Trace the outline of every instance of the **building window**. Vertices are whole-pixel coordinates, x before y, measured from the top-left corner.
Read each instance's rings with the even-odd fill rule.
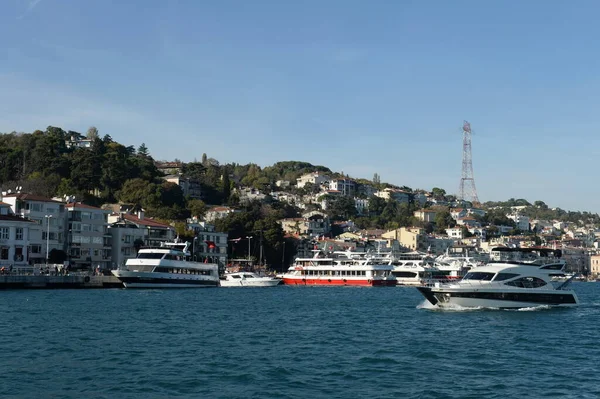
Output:
[[[23,228],[17,227],[16,230],[16,240],[23,240]]]
[[[0,239],[9,239],[9,228],[7,227],[0,227]]]
[[[30,253],[35,254],[40,254],[41,252],[41,245],[36,244],[29,246]]]
[[[4,246],[0,248],[0,259],[3,260],[8,260],[9,252],[9,247],[6,247]]]

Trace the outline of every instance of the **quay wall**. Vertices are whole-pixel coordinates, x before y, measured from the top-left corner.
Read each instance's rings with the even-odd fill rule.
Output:
[[[52,289],[56,288],[65,289],[79,289],[102,288],[123,288],[122,284],[115,276],[94,276],[72,275],[61,276],[39,275],[0,275],[0,289]]]

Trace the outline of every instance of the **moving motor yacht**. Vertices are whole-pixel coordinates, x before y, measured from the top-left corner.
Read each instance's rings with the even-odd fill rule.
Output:
[[[430,286],[416,287],[431,304],[441,307],[456,307],[523,308],[544,305],[566,307],[578,305],[578,299],[574,291],[567,289],[571,279],[554,286],[552,278],[556,273],[562,271],[565,265],[565,261],[561,259],[561,251],[542,248],[511,248],[499,247],[493,249],[490,254],[490,262],[484,266],[471,269],[460,281],[449,283],[436,283]]]

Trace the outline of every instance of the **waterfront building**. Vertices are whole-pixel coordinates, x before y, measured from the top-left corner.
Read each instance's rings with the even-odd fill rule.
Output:
[[[125,265],[126,261],[137,256],[137,250],[146,243],[148,233],[148,229],[142,225],[126,219],[122,216],[108,225],[108,230],[111,242],[111,257],[112,262],[111,269]],[[110,221],[114,220],[114,214],[109,216]]]
[[[218,263],[221,269],[227,264],[228,252],[228,234],[223,232],[219,232],[215,230],[215,226],[206,222],[195,219],[188,219],[187,224],[187,228],[194,231],[194,240],[192,248],[192,254],[195,260],[200,261],[206,261],[210,263]]]
[[[74,269],[91,269],[110,270],[112,265],[111,256],[111,243],[110,236],[108,232],[108,223],[107,218],[110,211],[80,203],[69,203],[65,206],[68,212],[68,246],[67,244],[69,266]]]
[[[138,228],[144,230],[143,241],[144,239],[144,246],[159,246],[164,242],[170,242],[174,240],[176,236],[176,232],[174,227],[167,224],[161,223],[150,218],[145,217],[144,211],[139,210],[136,215],[124,212],[118,213],[114,213],[108,216],[108,222],[112,227],[117,222],[125,220],[136,226]],[[118,248],[113,247],[114,252],[119,252],[122,248],[120,245]],[[113,240],[113,244],[118,241]],[[135,240],[133,237],[132,245]],[[113,236],[113,232],[111,232],[111,236]]]
[[[13,214],[9,204],[0,201],[0,268],[7,270],[16,270],[28,268],[29,256],[28,252],[30,235],[30,228],[40,227],[34,222]]]
[[[4,194],[2,201],[10,205],[11,211],[14,215],[34,222],[34,224],[28,227],[28,239],[27,256],[30,264],[41,264],[47,262],[47,258],[52,251],[64,251],[66,254],[66,242],[67,216],[64,203],[60,201],[40,196],[24,193]]]
[[[591,277],[596,278],[600,277],[600,254],[594,254],[590,256],[589,265],[590,263],[590,273]]]

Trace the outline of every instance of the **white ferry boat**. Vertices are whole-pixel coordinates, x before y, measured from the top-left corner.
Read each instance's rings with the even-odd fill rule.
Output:
[[[237,272],[233,273],[228,273],[221,277],[220,282],[221,287],[270,287],[278,285],[281,283],[281,279],[265,276],[261,276],[255,273],[251,272]]]
[[[567,288],[571,280],[553,286],[552,278],[556,273],[562,271],[565,265],[565,261],[561,259],[561,251],[542,248],[509,248],[499,247],[492,250],[490,254],[490,261],[487,265],[471,269],[462,280],[446,284],[436,283],[432,286],[417,288],[430,303],[442,307],[450,307],[454,306],[467,307],[512,308],[534,307],[542,305],[566,307],[579,305],[575,292]]]
[[[392,275],[393,265],[381,263],[377,257],[371,257],[366,255],[362,257],[355,256],[351,257],[343,256],[325,255],[318,251],[313,258],[297,258],[292,266],[281,276],[285,285],[326,285],[349,286],[396,286],[396,278]]]
[[[217,287],[219,283],[218,265],[213,263],[202,263],[189,260],[188,243],[172,242],[174,243],[165,243],[160,247],[149,247],[140,249],[136,258],[128,259],[124,267],[111,272],[121,281],[126,288],[186,288]]]

